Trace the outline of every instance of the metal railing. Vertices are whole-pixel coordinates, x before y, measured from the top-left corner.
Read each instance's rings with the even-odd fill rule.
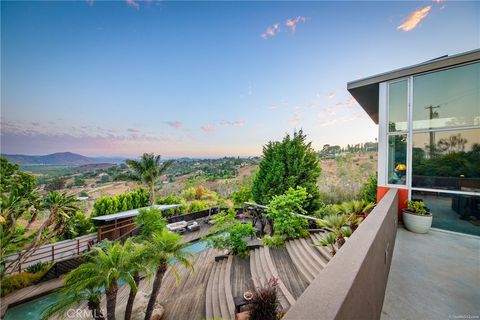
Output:
[[[91,246],[97,242],[97,233],[92,233],[90,234],[71,239],[49,244],[44,245],[35,250],[26,260],[21,262],[15,269],[7,268],[6,274],[11,274],[20,273],[30,266],[40,263],[45,263],[56,262],[70,259],[79,255],[84,252],[88,251],[91,247]],[[18,253],[12,254],[6,257],[6,265],[8,266],[10,263],[18,258],[19,254]],[[22,251],[22,256],[26,251]]]

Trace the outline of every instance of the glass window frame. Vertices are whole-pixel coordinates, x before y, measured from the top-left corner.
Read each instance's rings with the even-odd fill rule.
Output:
[[[412,95],[411,88],[412,76],[408,77],[405,77],[386,82],[387,91],[386,98],[387,105],[386,112],[385,131],[387,135],[386,140],[387,147],[386,150],[386,163],[384,167],[386,180],[386,186],[392,188],[410,188],[411,172],[409,160],[410,159],[411,139],[411,107]],[[407,106],[406,110],[407,114],[407,126],[406,130],[400,131],[395,131],[391,132],[389,127],[390,111],[390,85],[394,83],[405,81],[407,81]],[[407,167],[406,174],[406,179],[405,184],[393,184],[389,183],[389,173],[388,162],[390,158],[390,153],[388,145],[391,136],[406,136],[407,143],[406,146],[406,163]]]
[[[389,148],[387,147],[385,151],[385,164],[383,169],[386,180],[385,186],[389,188],[399,188],[408,190],[408,199],[411,199],[412,191],[440,192],[445,193],[457,194],[475,196],[480,196],[480,192],[475,192],[452,190],[435,189],[425,188],[418,188],[412,187],[412,165],[413,133],[421,133],[448,131],[456,131],[470,129],[480,129],[480,125],[461,126],[427,129],[417,129],[413,130],[413,83],[414,77],[420,76],[431,73],[439,72],[476,63],[479,61],[475,61],[457,65],[451,66],[417,74],[406,77],[400,78],[385,82],[386,86],[386,110],[384,127],[386,135],[386,142],[388,147],[389,137],[393,135],[407,135],[407,160],[406,185],[390,184],[388,182],[388,170]],[[408,98],[407,111],[407,130],[391,132],[389,130],[389,87],[390,83],[398,82],[404,80],[408,80],[407,85]]]

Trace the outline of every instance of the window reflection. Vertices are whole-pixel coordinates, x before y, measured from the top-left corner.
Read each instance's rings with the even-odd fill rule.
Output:
[[[480,197],[467,195],[442,193],[434,192],[412,191],[412,200],[422,200],[432,213],[433,217],[432,227],[458,232],[476,235],[480,235]]]
[[[406,152],[407,142],[406,135],[391,135],[388,139],[388,184],[406,185]]]
[[[389,118],[389,132],[404,131],[407,129],[407,116],[408,94],[408,85],[407,80],[391,83],[389,86],[389,110],[388,114]]]
[[[454,127],[463,126],[480,125],[480,62],[468,65],[426,74],[414,77],[413,84],[413,129],[427,129],[445,127]]]
[[[469,130],[417,133],[413,133],[412,170],[413,168],[412,183],[413,187],[467,191],[474,192],[480,191],[480,129],[471,129]]]

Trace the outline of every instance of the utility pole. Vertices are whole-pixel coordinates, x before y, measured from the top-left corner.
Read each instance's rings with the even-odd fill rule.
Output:
[[[429,135],[430,157],[431,159],[434,155],[435,149],[435,134],[434,132],[430,132]],[[439,105],[435,106],[429,105],[431,106],[425,107],[425,109],[429,109],[429,119],[431,120],[439,117],[438,111],[435,111],[433,110],[441,107]],[[431,126],[431,122],[430,125],[429,129],[433,129]]]

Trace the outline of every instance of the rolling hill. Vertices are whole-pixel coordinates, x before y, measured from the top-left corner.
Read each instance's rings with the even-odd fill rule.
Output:
[[[0,155],[6,158],[11,162],[16,163],[22,165],[44,165],[67,166],[78,166],[91,164],[106,163],[118,163],[123,161],[123,159],[117,158],[104,158],[100,157],[98,158],[88,157],[78,154],[70,152],[61,152],[45,155],[37,155],[5,154]]]

